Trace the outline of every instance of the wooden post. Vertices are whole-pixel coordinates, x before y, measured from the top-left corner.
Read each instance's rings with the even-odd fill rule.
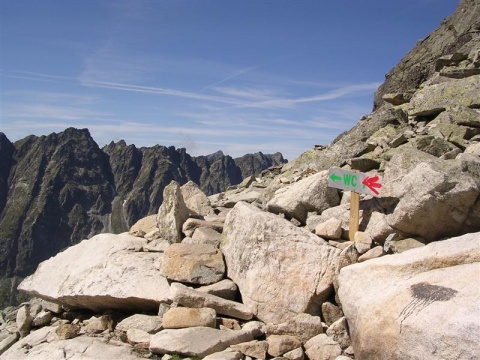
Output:
[[[350,241],[354,241],[354,237],[356,232],[358,231],[359,225],[359,212],[360,194],[356,192],[352,191],[351,193],[350,208],[350,212],[349,233],[349,237]]]

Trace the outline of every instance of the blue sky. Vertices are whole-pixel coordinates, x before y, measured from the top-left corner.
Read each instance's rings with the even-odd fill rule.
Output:
[[[166,145],[186,148],[191,155],[204,155],[220,150],[235,157],[259,151],[266,153],[281,152],[290,160],[316,144],[327,145],[340,133],[351,128],[361,117],[371,111],[374,92],[384,79],[384,75],[421,39],[438,27],[443,19],[454,11],[458,0],[274,0],[170,0],[0,0],[0,130],[13,142],[30,134],[44,135],[71,127],[87,128],[100,146],[122,139],[138,146]]]

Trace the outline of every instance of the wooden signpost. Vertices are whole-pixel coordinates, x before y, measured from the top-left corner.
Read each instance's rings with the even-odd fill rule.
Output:
[[[361,172],[336,168],[331,168],[329,171],[329,177],[328,186],[344,190],[351,191],[350,210],[349,235],[350,240],[353,241],[355,234],[358,230],[359,224],[359,208],[360,194],[364,194],[371,195],[375,197],[381,197],[381,191],[382,185],[381,178],[377,175],[371,176]]]

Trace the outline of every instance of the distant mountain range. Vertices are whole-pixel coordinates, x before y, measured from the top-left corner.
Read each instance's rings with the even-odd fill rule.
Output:
[[[134,145],[127,145],[123,140],[100,148],[87,130],[70,128],[60,133],[54,133],[47,136],[29,136],[14,143],[10,142],[4,133],[0,134],[0,307],[15,301],[12,294],[18,279],[32,273],[40,262],[52,256],[62,249],[101,232],[119,233],[128,230],[131,225],[144,216],[156,213],[162,201],[164,187],[174,180],[182,184],[192,179],[207,194],[222,192],[230,186],[238,184],[247,176],[258,173],[272,166],[287,163],[281,154],[266,155],[261,153],[249,154],[235,159],[220,152],[206,156],[192,157],[183,149],[160,146],[138,148]]]

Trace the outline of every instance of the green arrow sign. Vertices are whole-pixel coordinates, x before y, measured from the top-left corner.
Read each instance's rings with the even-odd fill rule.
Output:
[[[330,176],[330,180],[333,181],[341,181],[342,179],[342,177],[340,176],[335,175],[337,174],[332,173]]]
[[[364,173],[356,171],[332,168],[329,171],[328,186],[331,187],[364,194],[380,197],[380,190],[382,186],[381,181],[378,175],[370,176]]]

